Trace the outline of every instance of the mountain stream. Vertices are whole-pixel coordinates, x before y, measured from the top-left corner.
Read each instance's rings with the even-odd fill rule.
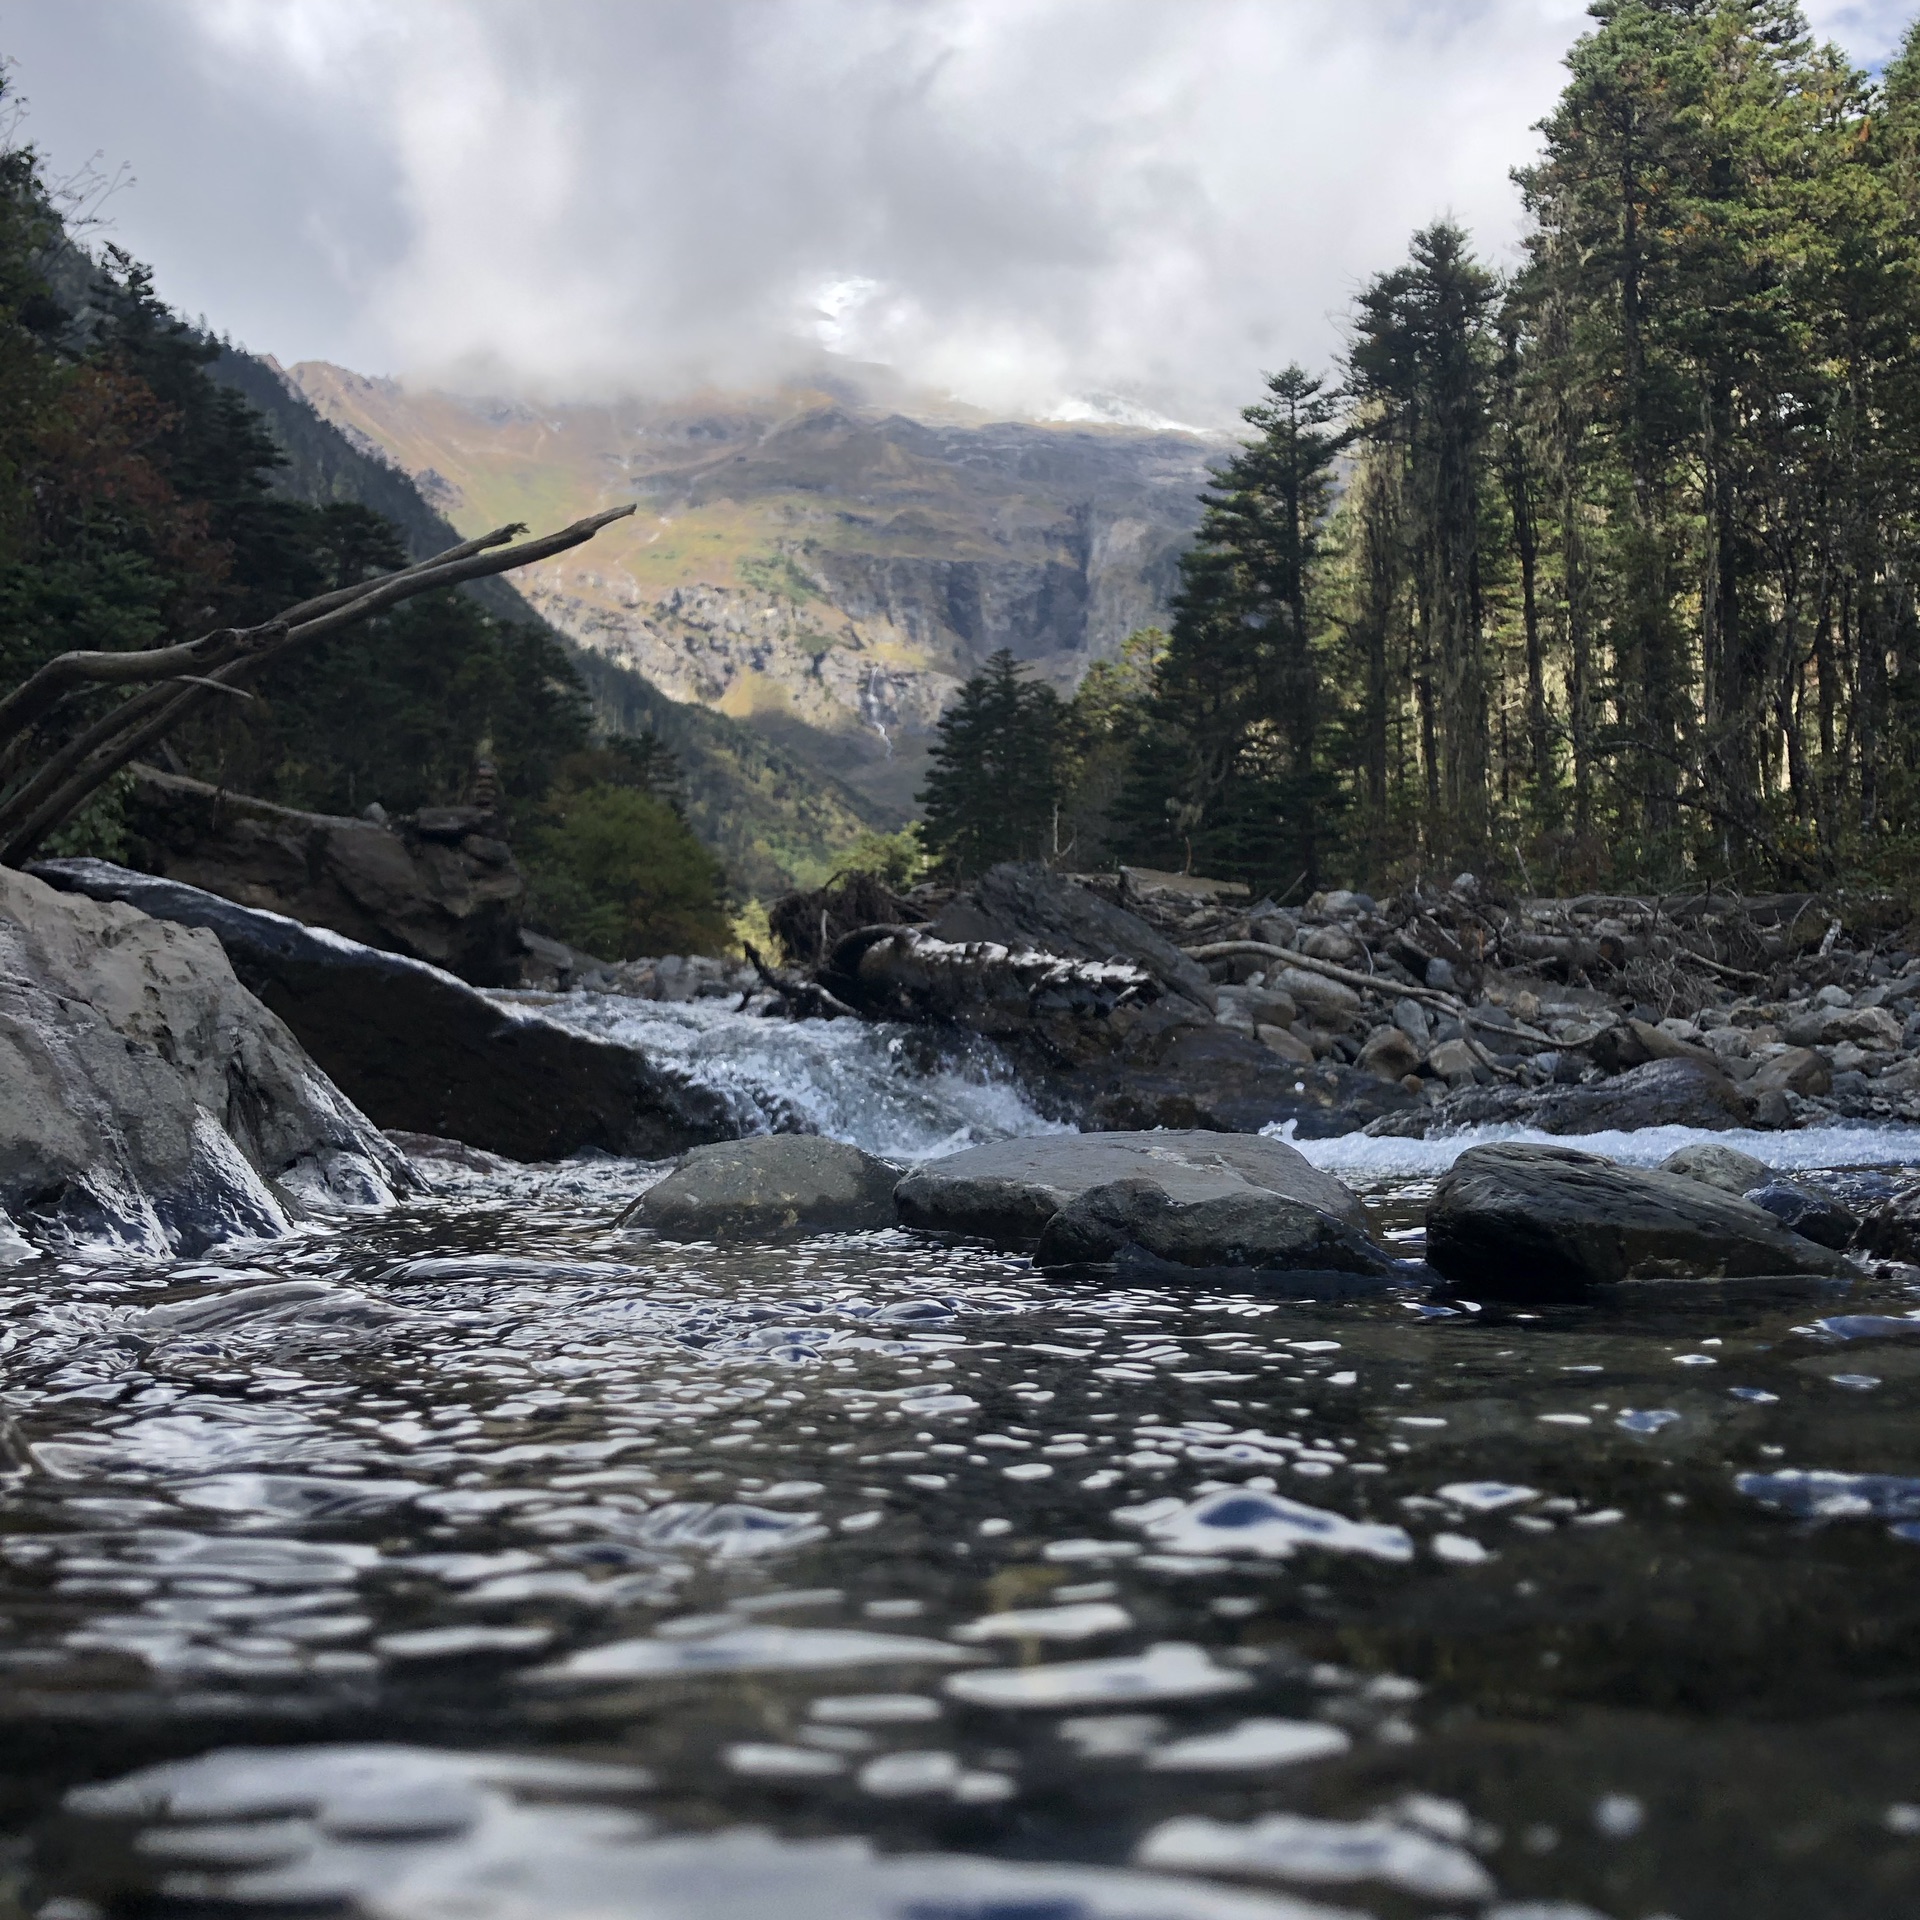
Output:
[[[611,1222],[657,1168],[587,1159],[510,1173],[435,1162],[430,1198],[171,1266],[75,1256],[24,1270],[0,1301],[5,1457],[0,1489],[0,1710],[5,1727],[0,1916],[370,1914],[408,1920],[1301,1920],[1335,1913],[1510,1920],[1791,1920],[1920,1912],[1920,1297],[1881,1282],[1818,1297],[1708,1296],[1698,1307],[1517,1312],[1404,1298],[1320,1305],[1272,1291],[1064,1284],[1007,1257],[884,1233],[733,1252],[623,1236]],[[984,1060],[925,1061],[912,1036],[575,996],[565,1015],[679,1058],[767,1124],[810,1125],[903,1160],[1042,1125]],[[1313,1142],[1413,1249],[1424,1191],[1459,1143]],[[1911,1134],[1756,1136],[1749,1147],[1858,1195],[1920,1158]],[[1594,1143],[1657,1159],[1680,1137]]]

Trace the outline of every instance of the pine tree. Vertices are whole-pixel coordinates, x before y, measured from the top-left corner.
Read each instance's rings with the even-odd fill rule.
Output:
[[[1337,784],[1320,761],[1319,742],[1325,697],[1310,608],[1310,581],[1331,498],[1334,463],[1348,436],[1333,427],[1338,403],[1297,364],[1267,379],[1266,398],[1242,411],[1257,433],[1217,474],[1194,546],[1184,558],[1168,646],[1160,660],[1120,811],[1129,842],[1138,856],[1267,885],[1317,884]]]
[[[1063,708],[1052,688],[1027,680],[1013,654],[1005,648],[991,656],[982,672],[966,681],[939,722],[927,780],[918,798],[925,811],[923,838],[942,870],[968,878],[1001,861],[1050,858],[1060,850],[1058,835],[1062,794]]]

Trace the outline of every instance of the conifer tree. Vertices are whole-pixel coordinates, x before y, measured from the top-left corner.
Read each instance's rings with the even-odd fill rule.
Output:
[[[1027,679],[1014,655],[1004,648],[991,656],[982,672],[967,680],[939,722],[926,783],[917,798],[925,809],[923,839],[942,869],[959,877],[970,877],[1001,861],[1048,858],[1059,851],[1058,832],[1062,793],[1063,707],[1053,689]]]

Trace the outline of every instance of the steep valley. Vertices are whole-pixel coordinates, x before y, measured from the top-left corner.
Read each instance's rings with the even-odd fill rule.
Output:
[[[676,702],[737,720],[787,758],[853,790],[885,825],[908,818],[935,719],[961,680],[1003,646],[1064,692],[1136,627],[1162,621],[1218,442],[1183,432],[999,422],[941,407],[892,412],[839,381],[760,395],[542,406],[465,398],[306,362],[282,375],[327,423],[411,480],[429,505],[464,535],[510,519],[553,525],[629,497],[643,510],[592,545],[520,578],[524,597],[592,660],[631,670]]]

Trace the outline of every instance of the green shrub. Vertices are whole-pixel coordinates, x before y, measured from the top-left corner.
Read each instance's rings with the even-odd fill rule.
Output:
[[[529,877],[528,922],[542,931],[604,959],[626,959],[661,953],[723,953],[732,943],[722,867],[669,802],[631,786],[598,783],[554,794],[523,842],[523,862]]]

